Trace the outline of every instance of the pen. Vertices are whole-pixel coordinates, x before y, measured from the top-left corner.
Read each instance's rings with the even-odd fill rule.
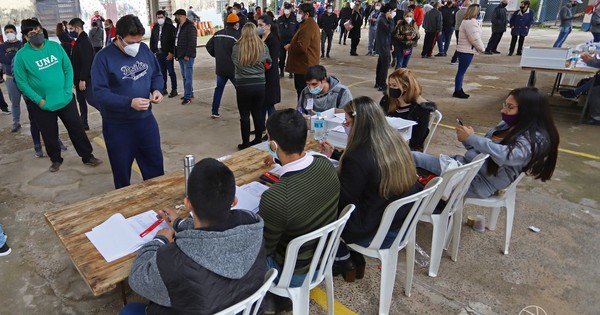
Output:
[[[142,238],[144,237],[161,224],[164,220],[161,218],[156,221],[150,226],[140,234],[141,239]]]

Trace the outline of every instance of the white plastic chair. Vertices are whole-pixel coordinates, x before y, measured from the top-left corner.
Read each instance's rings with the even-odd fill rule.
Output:
[[[443,117],[442,113],[438,110],[436,110],[430,114],[430,118],[428,127],[429,129],[429,134],[426,141],[425,145],[423,149],[423,153],[426,153],[427,150],[431,140],[437,128]]]
[[[452,241],[452,247],[450,253],[452,260],[456,261],[457,257],[462,221],[463,199],[473,179],[489,155],[479,154],[469,163],[447,171],[441,176],[444,180],[431,199],[429,204],[421,216],[420,221],[432,223],[433,227],[429,272],[429,277],[436,277],[438,272],[443,250],[448,248],[449,241]],[[433,213],[437,205],[442,199],[444,193],[449,185],[453,185],[451,192],[447,199],[446,204],[441,213],[437,214]]]
[[[405,295],[409,297],[411,293],[415,256],[415,233],[418,220],[421,214],[428,205],[431,198],[443,179],[438,177],[430,181],[423,191],[392,202],[386,208],[380,224],[374,237],[367,248],[357,244],[347,244],[348,247],[366,256],[376,258],[381,261],[381,278],[380,291],[379,314],[388,314],[391,303],[392,295],[395,282],[396,272],[398,261],[398,253],[401,249],[406,248],[406,272]],[[383,242],[386,236],[390,232],[390,227],[397,212],[403,205],[413,203],[412,208],[398,232],[390,248],[386,249],[381,248]]]
[[[269,288],[269,292],[283,297],[287,297],[291,299],[293,304],[293,315],[309,315],[309,296],[310,290],[317,286],[325,279],[327,298],[327,313],[331,315],[334,314],[334,296],[333,285],[332,266],[339,244],[341,234],[345,225],[351,214],[355,210],[355,205],[349,205],[345,207],[340,215],[339,219],[317,230],[294,239],[288,244],[286,251],[285,260],[279,281]],[[305,244],[312,241],[318,241],[308,272],[302,286],[298,287],[289,287],[296,264],[299,249]]]
[[[471,204],[489,208],[492,208],[492,212],[488,227],[489,230],[495,230],[500,211],[503,206],[507,210],[506,221],[506,232],[504,250],[504,254],[507,255],[509,247],[515,210],[516,190],[518,183],[525,177],[526,173],[522,173],[504,190],[504,194],[491,196],[485,199],[471,198],[465,198],[464,205]]]
[[[227,308],[215,314],[216,315],[234,315],[238,314],[247,315],[256,315],[260,308],[262,301],[273,281],[276,277],[278,273],[276,269],[272,268],[266,273],[265,277],[265,281],[263,285],[254,293],[249,297],[239,302],[234,305]]]

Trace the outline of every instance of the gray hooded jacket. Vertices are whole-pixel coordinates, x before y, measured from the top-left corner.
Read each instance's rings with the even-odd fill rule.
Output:
[[[340,83],[338,79],[332,76],[326,77],[330,85],[328,92],[322,95],[312,95],[307,86],[302,90],[298,104],[298,108],[302,110],[303,113],[308,114],[306,107],[309,102],[313,102],[313,111],[318,112],[322,112],[332,108],[341,108],[353,99],[352,95],[349,89]]]

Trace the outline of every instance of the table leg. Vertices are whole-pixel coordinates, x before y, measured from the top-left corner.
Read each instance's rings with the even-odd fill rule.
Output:
[[[530,75],[527,84],[528,87],[534,87],[536,83],[536,71],[530,71]]]
[[[584,123],[586,116],[589,104],[590,96],[592,94],[591,91],[594,87],[596,78],[599,75],[594,75],[590,80],[593,82],[591,83],[592,89],[589,90],[586,96],[586,100],[585,100],[584,104],[580,117],[579,122],[580,124]]]
[[[119,284],[121,293],[121,296],[123,303],[124,306],[127,305],[127,299],[126,294],[125,281],[121,281]]]
[[[562,79],[562,73],[558,72],[560,73],[557,73],[555,80],[550,96],[553,96],[555,92],[556,92],[559,90],[561,81]]]

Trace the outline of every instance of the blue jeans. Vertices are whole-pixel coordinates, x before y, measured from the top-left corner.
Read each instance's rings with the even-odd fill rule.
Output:
[[[411,46],[409,55],[404,55],[403,52],[405,48],[398,47],[395,52],[396,58],[396,64],[395,69],[402,68],[407,68],[408,63],[412,54],[413,49]]]
[[[0,223],[0,247],[4,246],[5,242],[6,242],[6,238],[2,228],[2,226]]]
[[[454,28],[452,28],[442,31],[442,33],[437,39],[438,48],[440,53],[442,53],[446,54],[449,48],[450,42],[451,44],[451,39],[454,32]]]
[[[20,109],[21,93],[16,84],[14,78],[7,78],[5,82],[8,92],[9,98],[12,104],[12,110],[13,124],[20,124]]]
[[[176,92],[177,88],[177,80],[175,71],[174,66],[174,59],[167,60],[168,53],[156,53],[156,58],[159,64],[160,69],[163,76],[164,86],[163,90],[167,91],[167,73],[170,78],[171,84],[171,90]]]
[[[596,43],[600,42],[600,33],[592,33],[593,37],[593,42]]]
[[[276,269],[278,271],[278,275],[274,281],[275,284],[279,281],[282,270],[283,269],[281,265],[276,261],[274,256],[270,255],[272,256],[267,256],[266,262],[269,269],[272,268]],[[301,287],[306,277],[306,274],[293,274],[292,279],[291,277],[290,287]],[[315,274],[316,276],[316,271]]]
[[[370,26],[368,32],[368,53],[373,53],[374,51],[374,46],[377,30],[377,28],[375,27]]]
[[[434,174],[439,175],[441,174],[441,168],[439,159],[437,156],[433,156],[422,152],[412,151],[412,155],[415,162],[415,166],[422,169],[426,170]]]
[[[458,59],[459,63],[457,73],[455,79],[455,87],[454,92],[458,92],[462,90],[464,76],[473,59],[474,55],[469,53],[466,53],[458,52]]]
[[[145,315],[146,313],[146,309],[147,305],[143,303],[128,303],[120,310],[119,315]]]
[[[34,146],[35,151],[43,149],[42,148],[41,143],[41,133],[34,119],[32,112],[37,105],[33,103],[33,102],[26,98],[24,98],[27,110],[28,110],[28,116],[30,124],[30,133],[31,133]]]
[[[571,26],[568,26],[564,27],[560,27],[559,30],[559,34],[557,39],[553,46],[553,47],[557,48],[562,47],[563,44],[566,40],[568,36],[571,32],[572,31],[572,27]]]
[[[195,58],[190,57],[188,61],[185,61],[183,58],[179,59],[180,68],[182,73],[183,80],[184,86],[184,98],[190,99],[194,96],[193,89],[193,66]]]
[[[217,79],[216,86],[214,92],[212,106],[212,114],[218,114],[219,112],[220,104],[225,86],[228,80],[235,86],[235,79],[229,77],[217,75]]]

